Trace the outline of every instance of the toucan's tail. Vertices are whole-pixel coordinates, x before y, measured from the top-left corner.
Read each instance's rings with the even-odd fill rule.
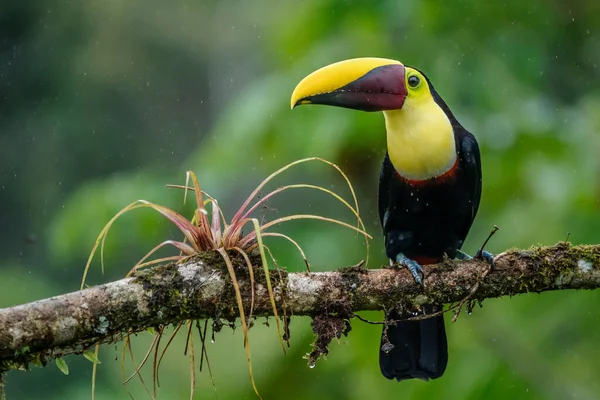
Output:
[[[446,369],[448,358],[447,341],[443,317],[441,314],[440,316],[417,321],[406,321],[398,322],[396,326],[391,325],[384,329],[380,351],[380,366],[382,374],[389,379],[403,380],[415,378],[426,380],[440,378]],[[388,315],[388,319],[399,320],[407,318],[394,311]],[[426,306],[424,310],[427,314],[435,311],[434,306]],[[387,341],[384,336],[387,336]]]

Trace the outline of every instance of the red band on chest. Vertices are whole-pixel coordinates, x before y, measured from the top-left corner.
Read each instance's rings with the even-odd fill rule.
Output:
[[[458,156],[453,166],[447,171],[441,175],[432,178],[421,180],[415,180],[404,177],[401,175],[394,168],[394,171],[396,178],[409,184],[413,186],[419,186],[432,183],[446,183],[450,182],[454,180],[456,176],[456,172],[458,169],[459,161]]]
[[[411,259],[415,261],[421,265],[425,265],[436,264],[442,261],[443,259],[444,258],[437,257],[417,256],[412,256]]]

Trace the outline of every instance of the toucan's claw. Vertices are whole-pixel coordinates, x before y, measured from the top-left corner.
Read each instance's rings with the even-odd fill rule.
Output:
[[[471,256],[464,252],[459,249],[456,254],[456,259],[461,260],[467,260],[478,259],[486,262],[490,264],[491,268],[493,269],[495,265],[494,258],[493,254],[485,250],[480,250],[474,255],[476,256]]]
[[[494,255],[491,253],[485,250],[481,250],[476,253],[475,258],[488,262],[490,265],[491,269],[494,269],[495,264],[494,259]]]
[[[418,284],[422,285],[422,281],[424,277],[423,269],[419,263],[405,256],[405,255],[401,253],[396,256],[396,261],[397,263],[405,266],[411,273]]]

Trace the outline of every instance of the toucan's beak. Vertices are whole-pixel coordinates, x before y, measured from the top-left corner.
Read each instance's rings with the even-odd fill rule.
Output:
[[[305,77],[296,87],[291,97],[291,108],[305,104],[318,104],[329,105],[365,111],[379,111],[401,109],[407,94],[404,65],[398,61],[379,58],[356,58],[332,64],[322,68]]]

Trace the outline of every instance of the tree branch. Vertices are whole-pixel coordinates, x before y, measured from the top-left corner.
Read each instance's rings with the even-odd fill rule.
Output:
[[[72,353],[80,353],[97,343],[111,343],[119,340],[126,334],[190,319],[205,318],[235,320],[238,314],[233,287],[225,266],[219,255],[205,252],[181,264],[171,264],[140,271],[133,277],[31,303],[0,310],[0,372],[12,369],[27,369],[30,364],[45,364],[49,359]],[[332,316],[340,320],[352,318],[354,312],[366,310],[384,310],[395,308],[412,311],[427,303],[443,304],[460,302],[469,296],[472,301],[522,293],[569,289],[594,289],[600,287],[600,245],[575,246],[562,242],[554,246],[508,251],[497,256],[495,268],[490,271],[488,264],[480,261],[445,261],[439,264],[425,267],[426,277],[423,288],[415,284],[411,275],[404,269],[366,270],[359,265],[330,272],[298,273],[270,273],[278,307],[289,315],[303,315],[315,317],[315,321]],[[259,259],[254,258],[255,292],[253,316],[273,315]],[[246,310],[250,309],[251,287],[244,261],[233,257]]]

